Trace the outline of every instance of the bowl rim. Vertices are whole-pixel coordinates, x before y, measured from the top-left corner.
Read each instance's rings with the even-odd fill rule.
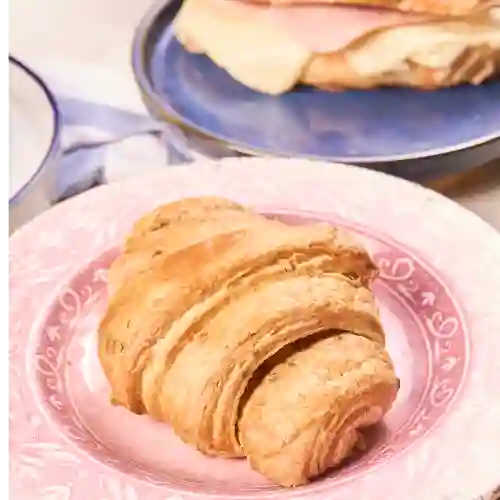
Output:
[[[27,65],[16,57],[9,54],[9,63],[10,67],[14,66],[21,70],[29,78],[34,81],[43,92],[52,110],[52,118],[53,127],[51,140],[46,152],[38,167],[24,185],[13,194],[9,196],[9,206],[21,200],[26,194],[29,188],[40,176],[49,162],[54,159],[59,148],[59,139],[61,131],[61,114],[54,95],[45,82],[39,75]]]

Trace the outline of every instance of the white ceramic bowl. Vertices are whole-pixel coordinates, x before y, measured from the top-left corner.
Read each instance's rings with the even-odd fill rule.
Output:
[[[40,77],[19,60],[9,56],[9,109],[10,131],[9,206],[9,234],[14,231],[23,224],[51,205],[55,184],[55,172],[60,150],[60,117],[54,96]]]

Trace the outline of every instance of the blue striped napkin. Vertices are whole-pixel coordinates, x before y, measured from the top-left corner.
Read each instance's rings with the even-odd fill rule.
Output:
[[[160,122],[150,117],[142,105],[132,78],[127,79],[100,68],[49,63],[33,65],[34,69],[43,77],[55,95],[62,120],[61,136],[62,152],[58,170],[55,202],[60,201],[97,185],[156,170],[177,164],[189,162],[202,158],[219,158],[234,154],[214,142],[186,136],[178,127]]]

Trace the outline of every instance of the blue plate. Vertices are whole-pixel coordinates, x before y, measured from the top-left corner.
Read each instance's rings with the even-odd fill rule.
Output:
[[[382,165],[387,163],[404,162],[407,169],[448,169],[451,163],[470,167],[500,156],[500,80],[476,87],[466,86],[430,92],[407,89],[380,89],[369,91],[349,91],[334,93],[303,87],[278,97],[259,94],[241,85],[204,56],[190,54],[179,44],[173,35],[171,23],[180,5],[179,1],[154,6],[137,28],[133,50],[133,66],[145,103],[153,114],[178,123],[191,130],[216,139],[239,151],[250,153],[303,157],[349,163]],[[415,164],[414,159],[439,158],[440,164],[420,162]],[[451,154],[465,151],[469,153],[459,159]]]

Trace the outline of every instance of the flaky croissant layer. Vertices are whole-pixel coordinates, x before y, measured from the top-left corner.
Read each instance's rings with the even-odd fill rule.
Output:
[[[160,207],[138,221],[109,273],[111,297],[99,330],[99,358],[112,389],[112,402],[170,424],[181,439],[207,454],[231,457],[246,456],[253,468],[282,486],[298,486],[341,462],[352,453],[361,438],[359,429],[378,422],[391,406],[398,392],[398,380],[384,345],[384,334],[370,285],[378,272],[366,251],[342,231],[325,224],[291,226],[266,218],[229,200],[204,197],[183,200]]]

